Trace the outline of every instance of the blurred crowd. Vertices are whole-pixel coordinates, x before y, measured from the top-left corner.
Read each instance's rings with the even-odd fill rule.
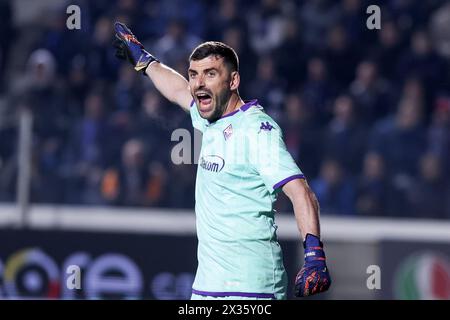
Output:
[[[450,3],[442,0],[413,1],[317,0],[300,1],[280,0],[224,0],[220,1],[182,0],[155,0],[37,1],[32,3],[49,4],[44,10],[28,8],[30,1],[0,1],[0,201],[15,201],[17,184],[18,121],[21,110],[31,110],[34,117],[33,126],[31,197],[32,202],[46,203],[183,208],[193,208],[196,165],[174,165],[170,159],[172,147],[178,142],[171,141],[171,133],[179,127],[193,132],[189,116],[163,98],[155,89],[150,80],[115,58],[112,46],[114,21],[122,21],[129,26],[149,51],[165,63],[186,76],[190,51],[204,40],[220,40],[232,46],[239,54],[241,79],[240,93],[244,100],[256,99],[283,129],[286,144],[319,198],[322,214],[393,217],[450,218]],[[368,5],[377,3],[381,9],[381,30],[369,30],[366,25]],[[77,4],[81,9],[81,30],[69,30],[66,26],[68,4]],[[282,195],[276,207],[281,211],[292,210],[289,203]]]

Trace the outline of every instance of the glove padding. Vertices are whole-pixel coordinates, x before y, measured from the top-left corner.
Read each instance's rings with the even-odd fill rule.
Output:
[[[114,28],[116,33],[115,35],[116,39],[114,40],[113,45],[116,49],[115,55],[120,59],[129,61],[133,66],[136,71],[141,72],[145,72],[146,68],[153,62],[158,60],[145,50],[144,46],[140,43],[128,27],[124,24],[119,22],[115,22]]]
[[[305,262],[303,268],[298,273],[295,279],[295,287],[294,295],[297,297],[305,297],[327,291],[331,284],[331,280],[325,260],[325,255],[323,249],[323,245],[319,238],[308,233],[303,244],[305,251]]]

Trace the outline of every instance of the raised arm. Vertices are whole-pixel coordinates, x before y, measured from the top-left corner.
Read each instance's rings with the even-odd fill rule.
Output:
[[[192,100],[187,80],[177,72],[171,68],[159,62],[156,58],[146,51],[142,44],[136,38],[128,27],[122,23],[116,22],[114,27],[116,34],[116,38],[114,45],[116,48],[116,56],[121,59],[129,61],[137,72],[146,74],[152,81],[159,92],[170,101],[179,105],[185,110],[189,110],[190,104]]]
[[[295,283],[295,295],[299,297],[307,296],[327,291],[331,284],[331,280],[326,263],[325,254],[323,248],[323,244],[320,239],[319,204],[315,195],[308,185],[305,179],[295,179],[290,181],[283,186],[283,191],[292,202],[298,227],[303,237],[303,243],[305,256],[304,257],[305,261],[303,266],[296,276]]]
[[[177,72],[171,68],[159,62],[156,62],[151,64],[147,67],[145,72],[152,81],[159,92],[170,101],[177,104],[187,111],[190,107],[190,103],[192,102],[192,96],[189,89],[189,85],[187,80],[181,75]]]

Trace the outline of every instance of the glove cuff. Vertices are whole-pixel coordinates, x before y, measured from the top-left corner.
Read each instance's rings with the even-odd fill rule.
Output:
[[[304,246],[304,253],[305,263],[324,263],[325,261],[325,254],[323,248],[323,244],[317,236],[308,233],[303,244]]]
[[[323,248],[323,244],[318,237],[309,233],[308,233],[305,238],[305,241],[303,241],[303,245],[304,249],[315,248],[319,247],[322,248]]]
[[[142,55],[140,56],[138,61],[137,61],[135,66],[134,69],[139,72],[142,72],[145,76],[145,71],[150,64],[154,62],[160,62],[159,60],[155,58],[155,57],[145,50],[143,48],[142,53]]]

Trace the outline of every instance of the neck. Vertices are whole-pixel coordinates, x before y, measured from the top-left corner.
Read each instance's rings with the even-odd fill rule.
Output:
[[[222,117],[225,116],[230,113],[233,112],[241,107],[244,103],[243,101],[237,93],[232,93],[232,94],[229,100],[226,108],[222,116]]]

